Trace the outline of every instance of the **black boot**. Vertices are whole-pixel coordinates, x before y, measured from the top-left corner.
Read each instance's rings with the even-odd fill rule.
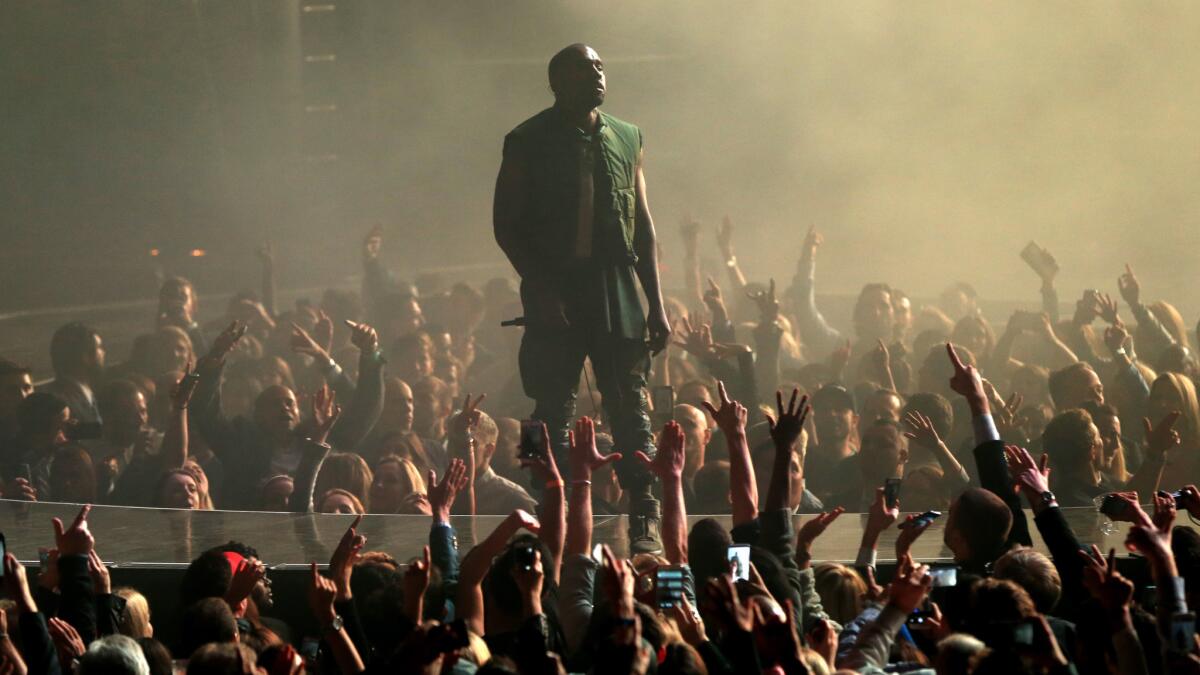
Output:
[[[660,555],[663,551],[661,540],[661,517],[657,502],[642,502],[640,509],[631,504],[631,512],[628,518],[628,533],[630,552],[631,556],[641,553]]]

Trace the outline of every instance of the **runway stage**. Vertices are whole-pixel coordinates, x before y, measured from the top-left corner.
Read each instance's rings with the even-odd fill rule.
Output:
[[[88,521],[102,559],[121,568],[183,567],[205,549],[236,539],[256,548],[264,561],[274,569],[327,562],[331,552],[353,517],[345,515],[223,511],[194,511],[106,506],[94,506]],[[54,546],[51,518],[58,517],[68,524],[79,511],[78,505],[0,500],[0,530],[5,535],[9,551],[25,563],[37,563],[39,549]],[[404,562],[418,555],[432,525],[429,516],[367,515],[359,531],[368,537],[368,550],[384,550]],[[815,560],[854,561],[858,550],[865,514],[843,514],[814,545]],[[1123,542],[1127,526],[1121,525],[1113,535],[1105,536],[1100,529],[1106,518],[1087,507],[1063,510],[1081,541],[1124,552]],[[504,516],[453,517],[461,554],[492,531]],[[628,551],[624,516],[596,518],[593,541],[610,545],[620,554]],[[949,560],[950,554],[942,543],[942,517],[916,543],[912,552],[919,561]],[[886,531],[879,544],[879,561],[892,561],[897,528]],[[1038,550],[1047,551],[1031,521],[1030,526]],[[1176,524],[1194,527],[1185,514],[1181,514]],[[689,524],[705,516],[689,516]],[[728,525],[729,516],[715,517]],[[798,526],[807,516],[796,516]]]

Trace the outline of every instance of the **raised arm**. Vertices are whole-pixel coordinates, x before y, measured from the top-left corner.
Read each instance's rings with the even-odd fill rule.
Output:
[[[704,300],[701,285],[701,269],[698,250],[698,245],[700,226],[689,214],[685,214],[681,222],[680,232],[684,247],[684,280],[690,307],[698,307],[702,305]]]
[[[722,256],[722,260],[727,270],[730,282],[735,292],[742,292],[748,284],[741,270],[733,250],[733,237],[734,229],[731,219],[727,215],[722,218],[722,222],[717,231],[716,236],[718,247]]]
[[[261,268],[261,303],[264,310],[263,320],[270,328],[274,329],[274,319],[276,315],[276,294],[275,255],[273,243],[268,239],[261,248],[257,249],[256,253],[259,259]]]
[[[815,262],[817,250],[823,241],[822,235],[811,226],[804,240],[796,274],[793,281],[792,291],[797,307],[798,326],[804,342],[811,349],[809,357],[821,357],[835,349],[844,339],[841,333],[829,325],[817,307],[815,299]]]
[[[754,400],[765,400],[778,388],[780,343],[783,331],[779,323],[779,303],[776,296],[776,288],[775,279],[770,279],[768,291],[747,292],[748,297],[756,304],[759,312],[759,320],[754,330],[754,334],[758,355],[755,364],[756,391]]]
[[[1119,277],[1118,282],[1119,290],[1138,322],[1139,334],[1139,339],[1149,344],[1140,344],[1144,352],[1148,354],[1156,354],[1176,343],[1175,339],[1152,312],[1141,302],[1140,289],[1140,283],[1130,266],[1126,264],[1124,274]]]
[[[339,592],[335,582],[320,575],[317,564],[313,561],[307,592],[307,597],[310,609],[321,627],[322,637],[332,652],[340,672],[347,675],[365,672],[365,668],[361,656],[343,626],[336,626],[338,615],[335,609],[335,601]]]
[[[343,418],[331,437],[331,444],[349,451],[355,449],[370,432],[382,414],[384,391],[384,358],[379,349],[377,333],[370,325],[346,320],[351,332],[351,342],[360,352],[358,380]]]
[[[564,482],[557,467],[553,452],[550,446],[549,435],[543,422],[542,427],[543,446],[537,458],[522,460],[522,466],[530,468],[534,479],[544,484],[539,514],[541,525],[538,537],[549,549],[551,560],[544,561],[544,570],[547,578],[553,582],[557,583],[563,552],[566,526],[565,511]]]
[[[740,402],[729,400],[723,381],[718,381],[718,393],[721,406],[718,410],[706,401],[702,403],[712,416],[725,436],[730,460],[730,490],[732,506],[732,522],[734,526],[751,522],[757,517],[758,494],[754,471],[751,461],[745,427],[747,419],[747,410]]]
[[[459,581],[457,592],[456,614],[465,621],[469,629],[478,635],[485,634],[482,582],[491,566],[493,559],[502,552],[509,539],[521,528],[536,534],[540,531],[540,524],[533,515],[518,509],[510,514],[486,539],[471,549],[461,561]]]
[[[234,321],[215,339],[208,353],[198,361],[196,371],[200,378],[192,398],[194,405],[189,405],[194,423],[201,434],[216,453],[220,454],[228,448],[233,432],[232,426],[221,410],[220,390],[222,374],[226,358],[236,344],[246,332],[247,327],[239,321]]]
[[[654,475],[658,477],[662,485],[663,506],[662,513],[662,536],[664,555],[671,565],[680,565],[688,563],[687,546],[687,528],[682,476],[684,464],[684,434],[677,422],[671,421],[664,426],[659,438],[656,457],[652,460],[644,453],[638,450],[636,457]]]
[[[457,515],[476,515],[476,505],[475,482],[477,475],[475,431],[482,417],[479,406],[486,398],[486,394],[482,394],[473,400],[471,394],[467,392],[462,408],[450,421],[447,428],[447,440],[450,456],[461,461],[465,470],[466,482],[461,499],[454,500],[456,505],[453,513]]]
[[[585,416],[579,419],[569,438],[569,462],[571,494],[566,527],[564,554],[590,556],[593,529],[591,479],[594,470],[604,465],[622,459],[622,453],[613,453],[606,456],[600,455],[596,447],[593,421]]]
[[[201,376],[189,365],[187,371],[173,389],[171,396],[171,402],[167,424],[161,446],[160,455],[163,469],[180,468],[186,462],[188,454],[188,408]]]
[[[791,487],[790,466],[793,455],[796,451],[796,445],[803,431],[805,422],[810,412],[807,396],[800,397],[797,403],[799,391],[793,388],[790,399],[785,409],[781,392],[776,391],[777,417],[766,417],[775,450],[764,507],[766,511],[788,508],[791,503]]]

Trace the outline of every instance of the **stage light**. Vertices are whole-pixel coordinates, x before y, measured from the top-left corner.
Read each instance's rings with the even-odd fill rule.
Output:
[[[191,257],[204,257],[206,254],[206,250],[198,248],[190,250]]]
[[[157,248],[151,248],[149,251],[149,255],[152,257],[156,257],[160,255],[160,250]]]

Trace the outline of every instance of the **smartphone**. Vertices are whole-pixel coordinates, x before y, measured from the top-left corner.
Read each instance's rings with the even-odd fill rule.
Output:
[[[652,391],[652,404],[655,418],[657,424],[664,424],[674,418],[675,395],[673,386],[655,386]]]
[[[750,549],[749,545],[733,545],[728,547],[727,554],[727,560],[731,562],[731,568],[734,582],[739,581],[749,580],[750,560]]]
[[[1190,653],[1196,650],[1195,639],[1195,627],[1196,615],[1191,612],[1173,614],[1170,623],[1169,648],[1173,651],[1183,653]]]
[[[521,425],[521,434],[518,459],[541,459],[545,440],[545,432],[542,421],[537,420],[522,420]]]
[[[929,567],[929,572],[932,578],[933,583],[933,587],[953,587],[957,585],[957,577],[958,567],[953,565],[937,565]]]
[[[898,529],[916,528],[923,527],[942,516],[941,511],[931,510],[920,514],[911,521],[904,521],[899,524]]]
[[[926,597],[909,615],[906,620],[906,624],[913,628],[924,628],[927,621],[933,614],[929,599]]]
[[[1142,590],[1140,596],[1140,604],[1149,612],[1154,613],[1157,608],[1157,589],[1156,585],[1147,585]]]
[[[532,570],[536,562],[536,555],[533,546],[520,546],[514,550],[515,561],[518,566],[526,571]]]
[[[898,501],[902,480],[899,478],[890,478],[885,481],[884,488],[884,499],[885,507],[889,509],[894,508],[898,505]]]
[[[1043,275],[1048,272],[1057,272],[1058,268],[1057,262],[1053,256],[1049,252],[1034,241],[1030,241],[1021,251],[1020,256],[1032,269],[1040,275]]]
[[[1124,512],[1125,504],[1117,494],[1110,494],[1105,495],[1098,509],[1100,513],[1114,520]]]
[[[603,544],[596,544],[592,549],[591,555],[593,560],[599,564],[603,564],[604,557],[603,554]]]
[[[659,566],[656,571],[655,582],[655,593],[657,605],[660,609],[667,609],[683,604],[684,572],[680,566]]]

